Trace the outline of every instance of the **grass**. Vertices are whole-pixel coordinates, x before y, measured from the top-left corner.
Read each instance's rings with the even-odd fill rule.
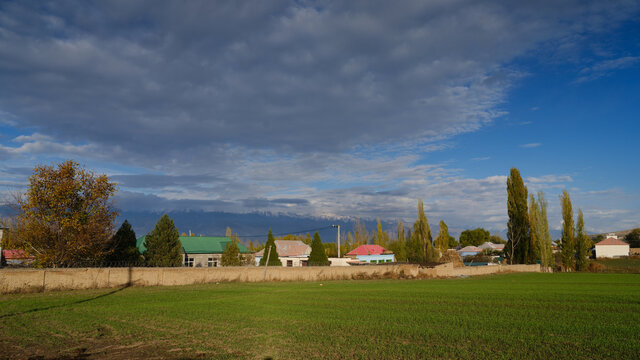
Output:
[[[605,266],[604,272],[623,273],[631,273],[640,274],[640,257],[636,256],[635,257],[631,257],[608,259],[602,259],[594,260],[595,262]]]
[[[460,279],[434,280],[389,280],[277,283],[227,283],[173,287],[127,288],[120,291],[98,290],[0,296],[0,357],[57,356],[103,358],[264,358],[285,359],[318,358],[334,359],[407,358],[569,358],[573,359],[636,358],[640,352],[640,276],[629,274],[568,273],[564,274],[512,274]]]

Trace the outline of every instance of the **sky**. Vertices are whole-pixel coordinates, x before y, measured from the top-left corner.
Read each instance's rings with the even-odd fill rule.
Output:
[[[443,220],[453,229],[482,227],[499,232],[506,228],[506,179],[511,167],[518,167],[531,194],[543,190],[548,203],[551,229],[562,227],[558,196],[564,188],[570,192],[574,209],[583,209],[587,231],[595,233],[640,227],[640,145],[640,2],[636,1],[230,1],[108,1],[0,1],[0,197],[25,190],[34,167],[73,159],[119,183],[116,204],[123,212],[196,210],[238,213],[267,212],[331,218],[355,218],[415,221],[417,199],[423,199],[427,216],[434,225]]]

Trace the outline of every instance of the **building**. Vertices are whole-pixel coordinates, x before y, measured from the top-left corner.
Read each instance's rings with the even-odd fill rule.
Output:
[[[609,258],[618,257],[629,256],[630,252],[630,248],[629,244],[623,241],[618,239],[614,234],[609,234],[607,238],[595,244],[595,248],[596,258]]]
[[[379,245],[361,245],[355,249],[350,252],[346,254],[346,257],[359,260],[360,262],[375,263],[380,263],[395,262],[395,255],[390,251],[386,249]]]
[[[457,250],[460,255],[463,259],[467,256],[477,255],[483,251],[483,249],[479,247],[473,246],[467,246],[458,250]]]
[[[480,249],[486,250],[484,249],[489,249],[497,251],[503,251],[505,246],[504,244],[495,244],[491,242],[486,242],[479,246]]]
[[[284,267],[297,267],[306,266],[311,251],[311,247],[303,242],[298,240],[275,240],[276,249],[279,259]],[[256,253],[255,254],[255,262],[257,266],[264,255],[264,249]]]
[[[29,265],[33,262],[35,258],[27,253],[26,251],[19,249],[13,250],[0,250],[2,256],[5,260],[8,266],[25,266]]]
[[[216,267],[221,266],[221,260],[222,254],[226,248],[227,244],[233,241],[227,237],[190,236],[180,236],[179,238],[182,245],[183,261],[184,266],[191,267]],[[142,254],[146,250],[144,243],[146,236],[143,236],[137,239],[137,247]],[[237,243],[241,254],[252,257],[252,252],[247,249],[243,244]]]

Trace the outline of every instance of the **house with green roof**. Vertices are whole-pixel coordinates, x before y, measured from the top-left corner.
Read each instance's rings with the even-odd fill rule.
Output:
[[[227,244],[233,241],[228,237],[191,236],[180,236],[179,239],[182,245],[182,251],[184,259],[183,266],[192,267],[220,267],[222,254],[226,248]],[[136,245],[141,253],[147,250],[144,244],[146,236],[143,236],[137,239]],[[253,256],[252,252],[243,244],[237,243],[241,254],[246,255]]]

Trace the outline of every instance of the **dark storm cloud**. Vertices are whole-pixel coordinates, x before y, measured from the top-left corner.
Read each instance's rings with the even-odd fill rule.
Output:
[[[358,145],[416,137],[452,134],[475,130],[501,113],[496,107],[503,99],[505,90],[517,74],[501,65],[549,38],[557,39],[568,33],[601,27],[604,19],[615,20],[627,15],[633,4],[597,5],[571,1],[526,4],[522,2],[345,2],[311,3],[307,6],[304,2],[123,1],[119,2],[4,2],[0,10],[0,110],[18,117],[21,126],[31,126],[60,141],[91,143],[102,146],[103,156],[143,166],[188,167],[209,155],[209,167],[224,162],[229,147],[248,149],[276,149],[279,153],[340,152]]]
[[[243,205],[248,208],[269,208],[274,206],[285,205],[308,205],[309,201],[305,199],[285,198],[268,199],[260,198],[254,198],[250,199],[246,199],[242,201]]]

